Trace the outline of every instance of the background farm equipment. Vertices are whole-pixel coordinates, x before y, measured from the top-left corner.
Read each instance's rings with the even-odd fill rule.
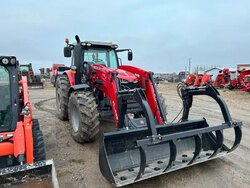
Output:
[[[71,126],[71,133],[75,141],[81,143],[92,142],[99,131],[99,117],[113,116],[117,131],[103,133],[100,140],[99,151],[99,164],[101,172],[105,178],[117,187],[133,183],[192,165],[223,156],[232,151],[237,147],[241,140],[241,127],[242,123],[238,121],[232,121],[228,108],[216,89],[210,85],[187,87],[181,84],[178,88],[179,94],[183,102],[183,114],[181,120],[177,123],[168,123],[166,116],[166,105],[163,96],[159,94],[155,85],[152,73],[133,66],[120,65],[118,59],[118,52],[128,51],[128,60],[132,60],[132,51],[129,49],[118,49],[118,45],[111,43],[83,41],[82,43],[77,35],[76,38],[77,44],[70,44],[67,38],[66,41],[67,45],[64,49],[64,57],[70,57],[73,51],[72,64],[69,70],[65,71],[60,77],[56,85],[56,96],[58,117],[63,120],[69,119]],[[205,118],[198,120],[189,120],[189,111],[192,105],[194,95],[206,95],[211,97],[219,104],[225,121],[220,125],[210,127]],[[230,129],[235,131],[235,141],[231,147],[227,146],[223,143],[223,129]],[[210,78],[210,75],[204,77],[203,83]]]
[[[250,70],[246,70],[244,69],[241,71],[239,71],[239,74],[237,78],[232,80],[231,81],[229,87],[230,90],[234,89],[238,89],[242,91],[248,91],[250,94]]]
[[[42,88],[42,90],[44,86],[41,80],[41,76],[39,75],[34,75],[34,72],[32,68],[32,64],[31,63],[29,64],[20,64],[19,69],[19,77],[22,78],[20,77],[25,76],[27,77],[28,85],[29,88]]]
[[[207,85],[205,84],[211,83],[211,76],[206,74],[205,75],[201,74],[190,74],[185,81],[185,85],[188,86],[200,86]]]
[[[55,88],[56,84],[56,83],[59,76],[62,75],[65,70],[69,70],[69,67],[67,67],[63,64],[53,64],[52,68],[52,72],[51,72],[52,74],[50,79],[51,81],[51,85],[52,83]]]
[[[50,79],[50,77],[51,69],[49,68],[40,68],[39,71],[40,71],[40,75],[42,79]]]
[[[43,182],[47,182],[45,186],[52,185],[58,188],[58,184],[52,159],[51,160],[45,161],[45,153],[43,136],[38,120],[32,118],[32,107],[28,97],[27,81],[27,77],[22,76],[19,81],[15,78],[18,78],[18,64],[14,56],[0,56],[0,95],[1,99],[0,108],[0,187],[7,186],[16,185],[20,183],[26,183],[32,181],[37,183],[34,179],[39,178],[43,181],[38,184],[41,186]]]
[[[224,68],[221,72],[220,70],[220,74],[218,74],[213,84],[214,87],[219,87],[221,88],[225,86],[225,85],[230,83],[230,70],[228,68]]]

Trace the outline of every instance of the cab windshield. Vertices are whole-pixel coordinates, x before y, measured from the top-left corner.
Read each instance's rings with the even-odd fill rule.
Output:
[[[11,106],[10,87],[10,76],[8,70],[4,67],[0,65],[0,101],[1,99],[0,106],[0,130],[6,128],[8,128],[10,125],[12,117],[11,116]]]
[[[30,71],[29,70],[29,66],[24,65],[20,65],[20,70]]]
[[[99,64],[112,68],[118,68],[118,64],[117,60],[116,53],[114,50],[110,49],[89,49],[84,51],[84,61],[87,62],[92,63]]]

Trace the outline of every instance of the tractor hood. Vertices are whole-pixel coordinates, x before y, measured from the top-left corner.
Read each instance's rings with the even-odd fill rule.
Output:
[[[137,77],[132,73],[128,71],[120,69],[116,69],[114,70],[118,73],[117,77],[123,80],[125,80],[129,82],[133,82],[133,81],[137,80]]]

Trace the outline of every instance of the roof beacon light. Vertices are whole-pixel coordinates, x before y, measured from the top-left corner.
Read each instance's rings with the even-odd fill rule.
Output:
[[[69,39],[67,38],[65,38],[65,42],[68,44],[69,43]]]

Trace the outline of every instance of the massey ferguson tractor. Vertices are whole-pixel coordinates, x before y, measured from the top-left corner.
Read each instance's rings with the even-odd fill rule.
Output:
[[[38,120],[32,118],[32,107],[28,97],[27,83],[27,79],[24,75],[19,81],[18,76],[18,71],[19,67],[15,56],[0,56],[0,100],[1,98],[0,107],[0,187],[9,187],[12,185],[23,184],[22,186],[28,185],[29,180],[33,181],[33,186],[42,187],[44,181],[46,187],[58,187],[58,183],[56,178],[55,171],[52,160],[45,160],[45,153],[43,135],[40,129]],[[40,177],[42,181],[31,180],[38,177]],[[52,183],[48,182],[52,179]]]
[[[65,120],[69,119],[72,136],[76,142],[80,143],[93,142],[99,130],[99,117],[113,116],[116,129],[115,131],[103,133],[100,139],[99,152],[99,162],[100,170],[104,177],[116,187],[123,186],[176,170],[223,156],[232,151],[238,146],[241,140],[242,134],[241,130],[242,122],[238,121],[233,121],[229,112],[228,107],[215,88],[209,84],[202,86],[196,86],[188,87],[184,85],[178,85],[178,91],[183,103],[183,113],[181,119],[176,123],[167,121],[166,114],[166,105],[164,100],[157,90],[151,72],[132,66],[122,65],[118,55],[121,52],[128,51],[128,60],[132,60],[132,51],[129,49],[119,49],[117,44],[102,42],[82,41],[76,36],[76,43],[70,44],[67,38],[64,53],[64,57],[72,57],[72,63],[70,69],[66,71],[60,76],[56,86],[56,96],[58,115],[60,119]],[[213,98],[219,105],[224,119],[223,123],[216,126],[209,126],[205,118],[194,120],[189,120],[189,112],[192,105],[193,97],[197,95],[206,95]],[[225,144],[223,138],[223,129],[234,131],[235,137],[230,146]]]

